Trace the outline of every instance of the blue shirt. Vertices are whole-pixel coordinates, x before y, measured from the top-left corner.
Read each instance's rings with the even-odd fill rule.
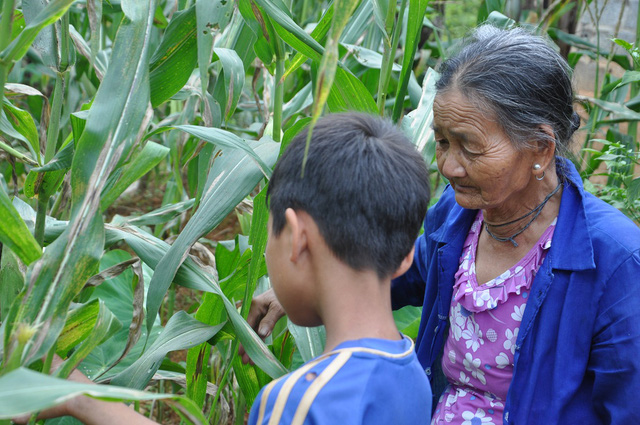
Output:
[[[580,176],[569,161],[560,158],[557,163],[567,177],[562,196],[557,224],[552,245],[545,260],[534,279],[516,343],[514,372],[505,405],[504,424],[640,424],[640,408],[636,406],[640,391],[640,229],[630,220],[614,208],[584,191]],[[424,306],[416,346],[418,357],[433,385],[442,381],[438,368],[448,330],[448,311],[452,295],[454,276],[458,266],[464,240],[477,212],[460,207],[455,201],[454,191],[448,186],[439,202],[427,212],[424,234],[416,242],[414,264],[406,274],[392,282],[392,297],[395,309],[407,304]],[[441,393],[433,389],[436,397]]]
[[[251,410],[249,424],[334,425],[364,425],[416,425],[429,423],[431,411],[431,392],[428,380],[416,357],[412,341],[405,336],[402,340],[364,339],[344,342],[335,349],[308,362],[295,371],[270,383],[261,390]]]

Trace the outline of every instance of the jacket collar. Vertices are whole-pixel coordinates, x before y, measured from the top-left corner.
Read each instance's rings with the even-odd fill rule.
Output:
[[[584,206],[585,194],[581,177],[572,162],[565,158],[557,158],[556,165],[558,170],[562,170],[565,180],[557,224],[553,237],[552,246],[548,255],[553,269],[574,270],[586,270],[595,268],[593,245],[590,233],[589,223]],[[447,202],[451,202],[449,216],[439,228],[430,234],[429,238],[443,245],[452,244],[451,249],[459,247],[461,252],[463,242],[478,210],[468,210],[461,207],[455,202],[453,193],[446,194],[452,189],[447,185],[441,199],[448,198]]]
[[[455,196],[450,185],[447,185],[441,198],[449,198],[449,204],[444,207],[450,209],[446,219],[439,228],[430,234],[429,238],[437,242],[445,245],[462,238],[462,243],[477,213],[477,210],[470,210],[460,207],[455,201]]]
[[[586,270],[595,268],[593,243],[590,232],[591,227],[584,206],[586,196],[580,175],[573,164],[567,158],[557,158],[556,163],[557,170],[561,170],[566,179],[563,191],[556,229],[555,229],[551,247],[548,255],[553,269],[574,270]]]

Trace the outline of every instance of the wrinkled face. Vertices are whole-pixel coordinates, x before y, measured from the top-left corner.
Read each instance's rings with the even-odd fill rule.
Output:
[[[276,296],[292,322],[301,326],[317,326],[321,324],[321,320],[318,316],[315,307],[315,296],[313,283],[305,279],[290,258],[292,250],[290,234],[290,229],[287,224],[279,235],[275,236],[272,230],[272,219],[269,217],[268,228],[268,239],[265,251],[265,258],[270,281]]]
[[[510,208],[510,203],[524,201],[533,195],[527,188],[532,181],[533,156],[515,149],[512,143],[499,124],[487,114],[479,110],[467,97],[455,90],[436,95],[433,108],[437,164],[440,172],[449,180],[454,191],[457,203],[466,209],[479,209]]]

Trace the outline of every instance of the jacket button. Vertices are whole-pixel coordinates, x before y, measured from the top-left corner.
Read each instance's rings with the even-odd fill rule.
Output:
[[[426,375],[429,376],[431,375],[431,368],[429,367],[428,366],[425,370]]]

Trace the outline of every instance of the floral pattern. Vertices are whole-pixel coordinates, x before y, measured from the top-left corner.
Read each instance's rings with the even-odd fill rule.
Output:
[[[475,413],[468,411],[463,411],[462,416],[465,420],[461,425],[479,425],[483,424],[488,425],[495,425],[490,417],[487,417],[484,410],[479,408]]]
[[[449,332],[442,361],[442,368],[449,382],[436,407],[432,421],[433,425],[451,424],[456,425],[502,425],[505,401],[513,372],[514,358],[517,347],[520,324],[523,318],[531,284],[550,247],[556,220],[545,231],[538,242],[522,260],[496,278],[482,285],[477,284],[475,269],[475,257],[483,220],[481,211],[479,212],[468,234],[455,278],[454,292],[449,313]]]

